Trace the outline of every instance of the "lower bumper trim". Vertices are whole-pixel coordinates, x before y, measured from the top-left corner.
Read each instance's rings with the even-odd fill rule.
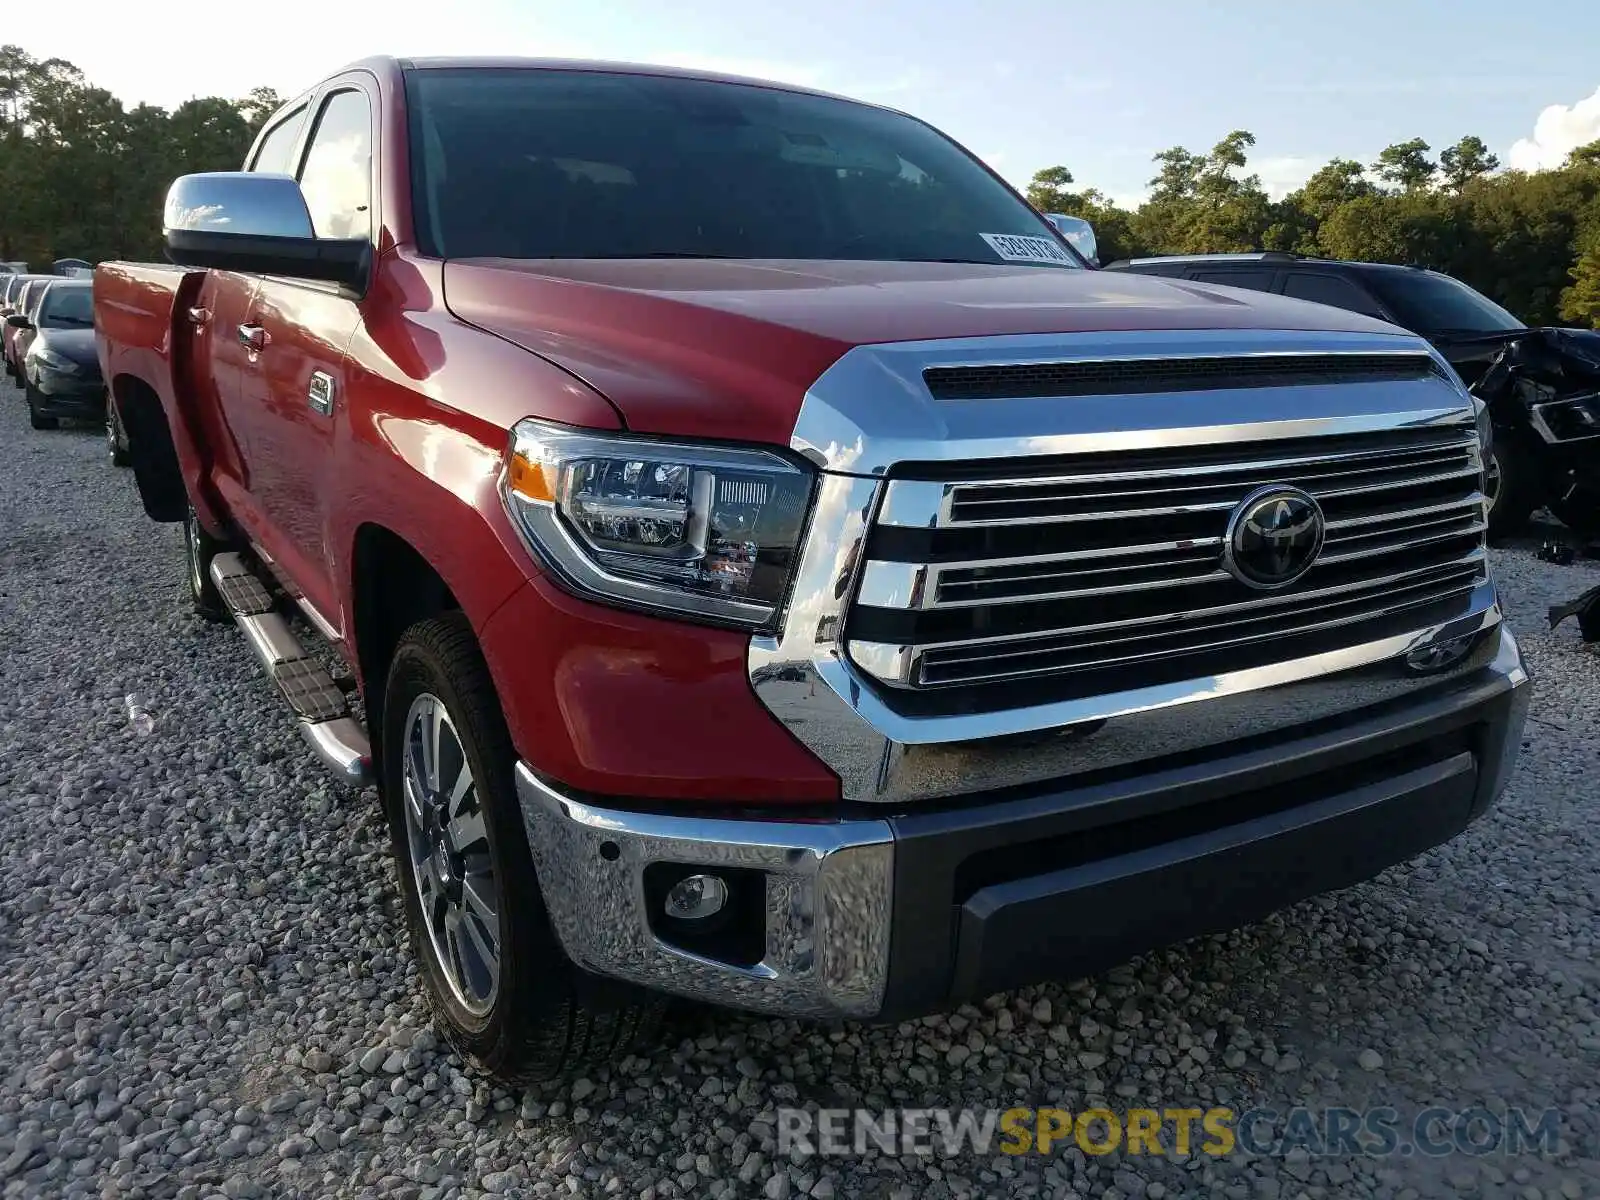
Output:
[[[878,820],[810,823],[663,815],[596,808],[559,793],[519,762],[515,786],[546,909],[569,959],[591,971],[709,1002],[783,1015],[870,1017],[881,1008],[888,967],[893,849],[888,824]],[[659,862],[764,876],[765,952],[755,964],[739,965],[690,952],[661,938],[648,908],[645,869]]]

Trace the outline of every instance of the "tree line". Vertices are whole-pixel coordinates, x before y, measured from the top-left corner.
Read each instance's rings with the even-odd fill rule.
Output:
[[[1156,154],[1150,196],[1134,210],[1119,206],[1095,188],[1079,189],[1066,166],[1049,167],[1035,174],[1027,196],[1039,209],[1082,216],[1095,223],[1103,260],[1147,254],[1268,250],[1433,267],[1462,279],[1530,323],[1572,323],[1600,328],[1600,140],[1575,150],[1561,168],[1537,172],[1501,171],[1482,139],[1468,135],[1436,156],[1421,137],[1389,146],[1370,164],[1335,158],[1282,199],[1272,199],[1246,165],[1255,137],[1243,130],[1231,132],[1204,155],[1177,146]],[[169,181],[186,172],[237,169],[259,127],[281,103],[272,89],[257,88],[243,98],[197,97],[170,110],[142,103],[130,109],[63,59],[38,60],[14,44],[0,47],[0,259],[43,264],[60,257],[158,259],[161,251],[158,214]]]
[[[1041,210],[1078,215],[1095,223],[1102,262],[1140,255],[1276,250],[1315,256],[1431,267],[1463,280],[1530,324],[1565,324],[1600,328],[1600,140],[1575,149],[1561,168],[1535,172],[1499,171],[1499,162],[1479,137],[1468,135],[1432,158],[1432,148],[1420,137],[1392,144],[1370,164],[1336,158],[1315,172],[1302,187],[1274,201],[1246,167],[1254,135],[1238,129],[1201,155],[1179,146],[1157,153],[1149,197],[1134,210],[1118,205],[1095,188],[1077,189],[1071,171],[1060,165],[1037,172],[1026,192]]]
[[[170,110],[142,103],[130,109],[108,91],[91,85],[77,67],[62,59],[38,60],[15,45],[0,46],[0,260],[28,262],[37,269],[60,257],[78,257],[94,262],[112,258],[159,259],[161,255],[160,213],[166,189],[176,175],[198,171],[238,169],[258,128],[281,103],[272,89],[257,88],[242,99],[194,98]]]

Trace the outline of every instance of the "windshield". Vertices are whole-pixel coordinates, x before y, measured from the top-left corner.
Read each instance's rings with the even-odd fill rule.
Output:
[[[38,324],[45,327],[92,327],[92,288],[84,286],[64,286],[57,284],[47,290],[40,310]]]
[[[419,244],[434,256],[536,259],[671,257],[1011,262],[1075,269],[1081,265],[1047,223],[955,143],[913,118],[849,101],[741,84],[636,74],[546,69],[427,69],[407,73]]]
[[[37,281],[32,281],[26,286],[19,309],[31,320],[36,316],[43,293],[48,285]]]
[[[1424,334],[1465,334],[1488,333],[1524,328],[1523,324],[1508,312],[1468,286],[1449,276],[1430,271],[1414,270],[1372,271],[1366,278],[1405,329]]]

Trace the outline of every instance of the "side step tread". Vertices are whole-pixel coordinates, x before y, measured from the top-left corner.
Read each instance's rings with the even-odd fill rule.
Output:
[[[272,592],[239,553],[215,554],[208,571],[258,660],[296,716],[304,738],[322,762],[342,781],[359,787],[374,783],[370,738],[361,723],[349,714],[344,688],[319,661],[307,654],[291,628],[273,609]]]
[[[271,668],[271,673],[291,706],[301,718],[312,721],[329,720],[347,714],[344,694],[324,667],[317,661],[307,656],[280,662]]]
[[[236,614],[253,615],[265,614],[273,609],[273,601],[270,593],[252,573],[224,577],[216,583],[220,595],[231,611]]]

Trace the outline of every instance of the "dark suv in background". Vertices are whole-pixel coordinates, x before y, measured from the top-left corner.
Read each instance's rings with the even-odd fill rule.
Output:
[[[1385,320],[1422,336],[1437,345],[1470,385],[1500,349],[1501,341],[1484,336],[1523,330],[1527,326],[1510,313],[1452,276],[1416,267],[1310,258],[1284,252],[1174,256],[1126,259],[1106,265],[1105,270],[1121,270],[1257,290],[1329,305]]]
[[[1477,384],[1511,341],[1533,333],[1514,315],[1454,277],[1419,267],[1310,258],[1284,251],[1135,258],[1109,263],[1104,270],[1141,273],[1268,292],[1336,307],[1384,320],[1429,339],[1469,386]],[[1588,536],[1594,525],[1595,507],[1590,498],[1595,466],[1588,438],[1551,440],[1530,417],[1525,405],[1496,401],[1488,403],[1496,434],[1486,464],[1490,531],[1500,536],[1519,530],[1533,510],[1546,503],[1570,526]]]

